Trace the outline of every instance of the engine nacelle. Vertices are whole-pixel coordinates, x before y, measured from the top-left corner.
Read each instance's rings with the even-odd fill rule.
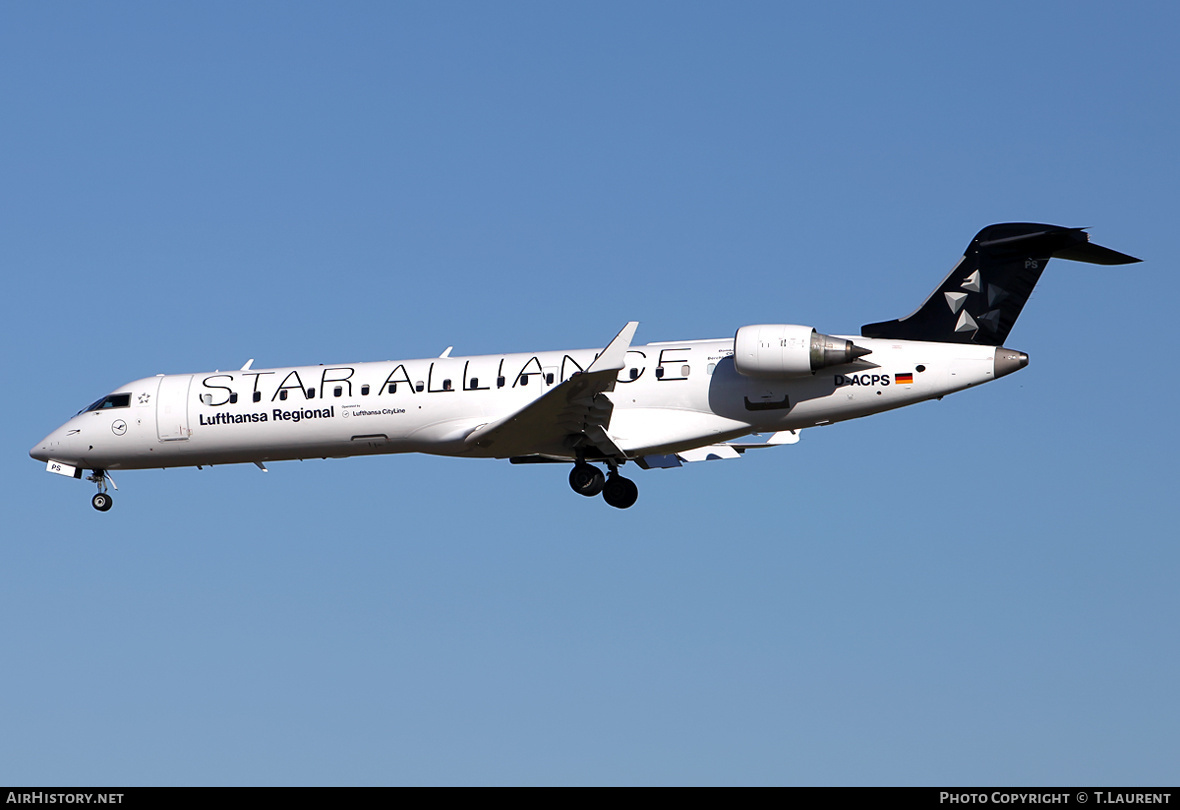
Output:
[[[850,340],[835,338],[819,333],[812,327],[797,325],[773,324],[742,326],[735,335],[734,361],[736,370],[742,375],[759,378],[782,378],[808,375],[825,367],[847,364],[871,352],[855,345]]]

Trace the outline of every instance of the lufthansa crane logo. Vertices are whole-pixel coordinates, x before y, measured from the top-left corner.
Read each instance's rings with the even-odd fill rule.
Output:
[[[113,433],[117,436],[124,435],[127,429],[127,425],[125,421],[120,419],[112,423],[111,428]]]

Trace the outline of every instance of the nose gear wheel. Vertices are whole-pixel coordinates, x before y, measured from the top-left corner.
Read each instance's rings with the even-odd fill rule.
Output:
[[[110,510],[113,504],[113,498],[107,493],[108,485],[108,480],[113,486],[114,482],[109,477],[104,470],[93,470],[92,474],[85,479],[96,484],[99,491],[92,499],[92,505],[97,511],[104,512]]]

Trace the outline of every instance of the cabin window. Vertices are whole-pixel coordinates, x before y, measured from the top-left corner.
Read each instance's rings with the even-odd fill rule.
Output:
[[[388,386],[388,394],[392,394],[396,393],[397,387],[397,383],[390,383]]]
[[[212,406],[212,394],[207,393],[205,394],[201,394],[199,398],[204,405],[208,406]]]
[[[452,381],[449,379],[444,379],[443,384],[443,391],[452,391]]]
[[[497,387],[500,388],[504,387],[506,383],[506,378],[503,376],[497,376]]]
[[[925,371],[926,367],[923,365],[919,365],[917,366],[916,367],[916,371],[920,373]]]
[[[279,397],[281,401],[286,401],[288,397],[288,389],[282,389],[279,393]]]
[[[469,390],[474,390],[478,388],[478,377],[472,377],[469,381]]]
[[[715,363],[708,363],[706,371],[708,375],[713,375],[716,365]]]
[[[520,377],[519,384],[522,386],[526,386],[529,381],[529,375],[523,375]]]
[[[342,386],[334,386],[333,393],[334,397],[342,397]]]
[[[229,398],[229,402],[232,404],[236,404],[238,401],[238,394],[235,392],[231,392]]]
[[[424,389],[424,384],[422,381],[418,381],[415,385],[415,392],[422,392]]]
[[[306,395],[309,400],[315,397],[315,387],[311,387],[306,390]]]
[[[656,368],[655,375],[658,379],[662,379],[664,375],[664,368],[661,366]]]
[[[554,374],[551,372],[545,374],[546,383],[552,385],[554,381]]]
[[[629,371],[629,379],[633,380],[637,379],[639,375],[639,371],[638,368],[631,368]]]
[[[681,373],[682,377],[686,378],[690,376],[691,367],[687,364],[686,364],[682,366]]]
[[[254,403],[260,402],[262,397],[261,392],[255,391],[252,396],[252,399]]]
[[[366,384],[361,386],[361,396],[368,396],[370,392],[370,386]]]

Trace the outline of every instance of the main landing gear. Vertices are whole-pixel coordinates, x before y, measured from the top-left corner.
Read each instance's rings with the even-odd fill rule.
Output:
[[[606,503],[614,508],[625,509],[633,505],[638,497],[638,490],[634,482],[618,474],[617,464],[607,461],[611,471],[607,477],[600,468],[580,460],[575,465],[569,476],[570,487],[576,492],[589,498],[601,493]]]
[[[92,475],[87,476],[87,480],[97,484],[99,492],[92,497],[92,505],[97,511],[104,512],[110,510],[113,504],[113,500],[107,491],[107,485],[108,479],[113,487],[114,485],[113,479],[110,479],[104,470],[94,470]]]

